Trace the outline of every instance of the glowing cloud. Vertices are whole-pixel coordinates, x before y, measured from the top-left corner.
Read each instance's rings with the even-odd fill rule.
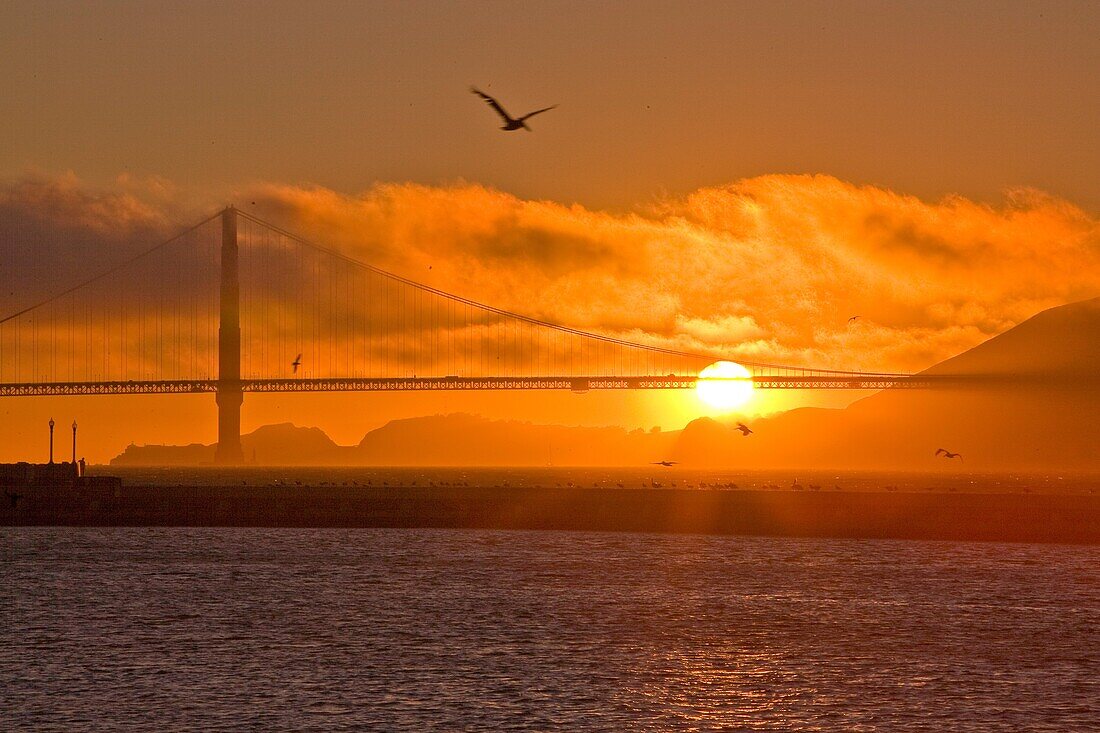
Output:
[[[917,369],[970,347],[1047,307],[1096,295],[1100,285],[1100,222],[1079,208],[1036,191],[1012,191],[1000,208],[955,197],[932,203],[871,186],[856,186],[828,176],[765,176],[696,192],[632,214],[618,215],[542,201],[528,201],[478,186],[380,185],[359,196],[345,196],[323,189],[267,185],[252,195],[266,212],[375,264],[504,307],[580,327],[679,348],[705,350],[733,358],[873,369]],[[855,313],[863,317],[849,328],[848,317]]]
[[[1070,203],[1033,190],[1011,191],[999,207],[953,197],[933,203],[872,186],[858,186],[827,176],[774,175],[709,188],[622,215],[544,201],[531,201],[473,184],[433,187],[411,184],[382,184],[354,197],[318,187],[261,184],[236,193],[249,210],[360,259],[427,284],[528,315],[630,339],[739,359],[874,370],[916,370],[970,347],[1045,308],[1100,293],[1100,220]],[[175,222],[200,217],[198,204],[187,206],[169,182],[120,180],[112,190],[96,190],[66,176],[17,180],[0,187],[0,228],[12,241],[5,255],[5,305],[17,305],[57,285],[58,277],[72,278],[169,231]],[[41,271],[44,252],[53,263],[48,278]]]

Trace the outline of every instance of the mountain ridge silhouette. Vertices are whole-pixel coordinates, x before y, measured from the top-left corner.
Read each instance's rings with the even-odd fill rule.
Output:
[[[356,446],[338,446],[319,428],[301,428],[289,423],[264,426],[242,437],[245,457],[266,465],[636,466],[670,458],[688,467],[761,468],[849,468],[959,471],[963,468],[933,455],[940,446],[966,455],[965,470],[1007,470],[1100,469],[1097,447],[1100,438],[1100,297],[1047,309],[971,349],[927,368],[923,373],[1003,376],[1014,375],[1026,381],[937,390],[887,389],[861,399],[844,409],[801,408],[749,421],[755,433],[746,438],[736,429],[736,420],[694,419],[681,431],[630,431],[621,427],[573,427],[491,419],[468,414],[433,415],[395,420],[368,432]],[[214,446],[129,446],[111,465],[190,465],[213,462]]]

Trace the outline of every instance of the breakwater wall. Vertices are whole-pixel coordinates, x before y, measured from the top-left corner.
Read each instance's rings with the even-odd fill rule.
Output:
[[[1100,543],[1100,495],[963,494],[701,490],[396,487],[122,486],[108,484],[69,488],[31,487],[21,489],[16,500],[0,497],[0,526],[191,526],[280,527],[417,527],[690,533],[825,537],[1081,543]]]

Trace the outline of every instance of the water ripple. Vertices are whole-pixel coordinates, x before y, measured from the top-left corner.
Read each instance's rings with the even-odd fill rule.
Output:
[[[1090,547],[608,534],[429,530],[92,529],[1,529],[0,608],[6,626],[0,654],[0,726],[5,730],[547,730],[974,730],[1087,730],[1100,720],[1100,550]]]

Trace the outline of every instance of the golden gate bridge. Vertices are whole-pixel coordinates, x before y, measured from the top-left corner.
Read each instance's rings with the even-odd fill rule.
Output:
[[[377,268],[230,207],[125,261],[0,320],[0,396],[215,393],[218,407],[218,461],[241,462],[240,411],[244,393],[343,391],[688,389],[700,383],[699,371],[724,355],[694,353],[572,328],[477,302]],[[746,368],[753,387],[764,389],[845,389],[922,388],[943,386],[951,377],[806,368],[732,359]]]

